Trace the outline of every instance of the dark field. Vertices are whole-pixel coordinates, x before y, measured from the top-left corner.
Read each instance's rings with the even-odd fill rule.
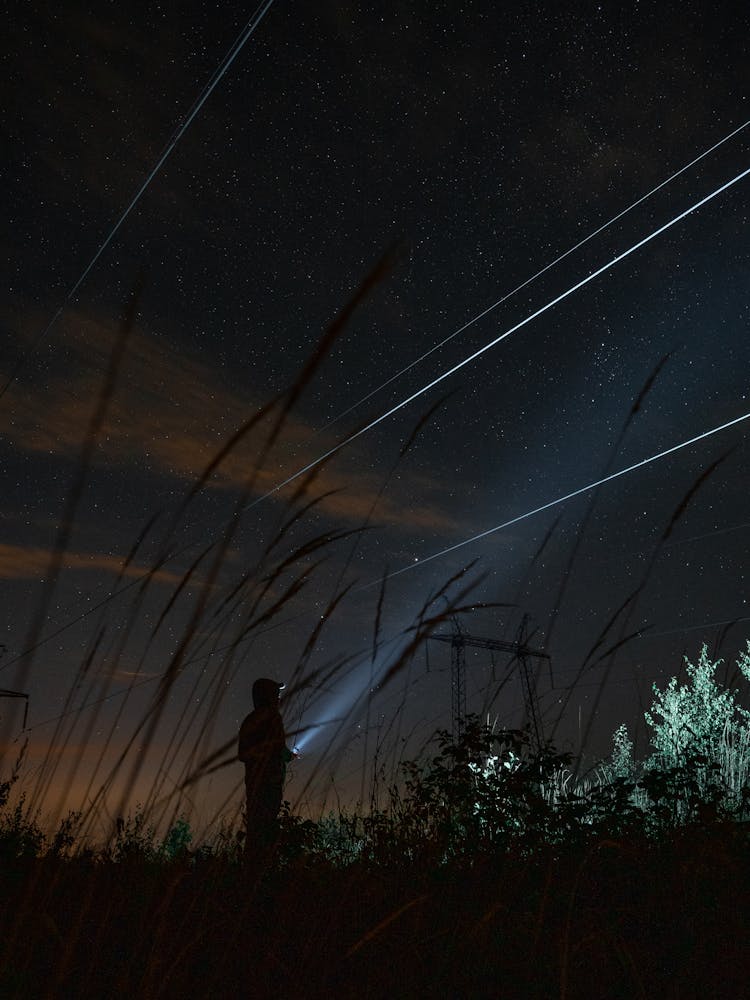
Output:
[[[429,871],[406,865],[386,868],[356,864],[343,869],[301,858],[257,881],[232,864],[215,860],[150,864],[136,860],[109,864],[46,857],[2,865],[2,965],[0,993],[3,997],[357,997],[742,997],[750,964],[746,944],[750,927],[750,864],[746,830],[733,824],[686,830],[657,845],[638,839],[601,839],[575,851],[541,851],[533,858],[502,856],[477,858],[471,867],[456,864]]]

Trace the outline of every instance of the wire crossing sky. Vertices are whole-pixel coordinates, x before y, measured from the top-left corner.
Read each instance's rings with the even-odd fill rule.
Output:
[[[686,209],[580,281],[443,373],[372,421],[244,507],[244,514],[326,460],[455,373],[568,297],[709,202],[750,174],[749,167]],[[70,625],[81,620],[135,586],[140,580],[134,579],[112,592],[73,620],[40,639],[33,649],[45,644],[66,630]],[[412,564],[391,575],[397,575],[453,550],[452,546],[416,564]],[[179,547],[164,564],[198,544],[197,539]],[[0,670],[8,668],[33,650],[27,649],[0,666]],[[519,520],[555,505],[578,494],[574,493],[520,517]],[[701,436],[708,436],[732,424],[727,424]],[[582,487],[579,493],[593,488],[601,482]],[[701,438],[697,438],[671,449],[677,450]],[[480,535],[460,543],[455,548],[484,536]],[[489,530],[487,534],[509,525],[505,524]],[[612,478],[633,470],[629,469],[615,474]],[[219,525],[224,528],[231,519],[227,519]],[[647,464],[661,455],[639,464]],[[149,575],[144,572],[142,579]]]
[[[375,419],[311,462],[247,505],[244,510],[248,510],[270,497],[368,432],[421,396],[484,354],[492,348],[554,307],[666,231],[729,189],[750,174],[750,167],[746,169],[662,225],[558,296],[435,378]]]
[[[495,526],[445,548],[423,559],[418,560],[386,575],[385,579],[390,579],[426,564],[460,548],[487,537],[497,532],[559,505],[594,489],[646,466],[719,433],[750,418],[750,411],[742,415],[680,443],[555,499]],[[382,578],[364,585],[368,588],[382,584]]]
[[[321,431],[328,429],[423,361],[446,344],[486,316],[604,231],[645,201],[741,132],[750,124],[748,120],[701,153],[599,227],[492,304],[469,320],[430,349],[339,414],[322,427]]]
[[[465,546],[483,539],[495,533],[552,508],[655,462],[699,442],[715,435],[750,418],[750,411],[745,414],[635,463],[524,513],[405,566],[367,584],[354,588],[354,593],[382,585],[385,581],[421,567]],[[121,690],[82,705],[62,714],[35,724],[24,731],[31,731],[85,709],[124,695],[129,691]],[[699,628],[707,628],[746,619],[735,619],[690,628],[671,630],[653,635],[667,635]],[[161,674],[140,680],[131,689],[160,680]],[[231,642],[226,648],[232,648]],[[13,659],[8,665],[17,661]]]
[[[101,700],[99,706],[31,734],[29,768],[70,767],[70,810],[78,810],[101,753],[122,753],[155,685],[126,694],[136,679],[178,662],[181,670],[156,743],[170,763],[200,740],[224,742],[245,714],[254,675],[272,669],[287,677],[297,662],[311,682],[365,649],[368,662],[352,669],[351,690],[367,690],[378,638],[402,633],[469,555],[436,556],[463,540],[482,561],[471,595],[477,634],[510,633],[523,611],[546,637],[557,669],[574,673],[621,602],[641,584],[641,565],[688,469],[729,440],[744,445],[685,509],[681,545],[664,546],[631,625],[662,633],[679,624],[745,619],[750,554],[724,526],[747,522],[748,420],[689,448],[684,439],[749,409],[746,374],[750,367],[747,225],[750,114],[744,104],[750,11],[737,5],[719,18],[703,4],[602,5],[593,14],[569,5],[471,3],[457,17],[453,4],[416,4],[395,13],[378,5],[239,2],[216,6],[189,2],[130,9],[125,4],[20,4],[6,23],[3,184],[7,286],[0,322],[1,389],[17,364],[0,411],[0,463],[4,468],[0,565],[7,688],[29,641],[42,647],[28,679],[33,720],[55,719],[70,706]],[[30,639],[29,627],[67,495],[73,490],[100,377],[130,280],[146,264],[149,277],[96,452],[92,453],[49,613]],[[419,679],[409,667],[402,718],[387,692],[372,691],[372,711],[392,734],[420,741],[449,702],[444,675]],[[385,246],[414,246],[405,281],[382,283],[326,354],[322,335]],[[651,637],[646,656],[624,647],[622,664],[649,682],[682,653],[682,639]],[[655,465],[599,494],[594,482],[647,455]],[[492,539],[481,531],[558,498],[559,506]],[[573,550],[567,516],[598,495],[579,549]],[[630,451],[605,462],[624,414],[635,412]],[[351,598],[354,587],[416,565],[424,571]],[[615,705],[606,705],[595,737],[608,742]],[[133,794],[152,802],[148,762]],[[322,605],[337,588],[346,590],[327,622]],[[331,717],[317,700],[301,726]],[[254,646],[224,647],[252,625]],[[349,676],[329,688],[332,701],[347,697]],[[660,463],[654,453],[678,442],[686,449]],[[577,720],[565,718],[563,737],[577,743]],[[742,640],[744,625],[731,632],[720,655]],[[206,795],[228,797],[218,773]],[[219,672],[238,667],[229,685],[219,687]],[[576,486],[591,492],[562,506]],[[516,610],[489,610],[499,596]],[[725,634],[701,637],[721,648]]]
[[[264,0],[252,16],[193,105],[183,123],[178,127],[148,175],[74,284],[70,289],[47,325],[36,338],[25,356],[19,360],[0,391],[0,401],[18,376],[24,365],[34,355],[45,339],[97,262],[114,238],[123,224],[136,206],[213,91],[257,28],[275,0]]]

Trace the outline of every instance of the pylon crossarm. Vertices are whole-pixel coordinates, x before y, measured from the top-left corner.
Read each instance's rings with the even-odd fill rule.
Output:
[[[484,649],[512,653],[518,660],[522,676],[522,687],[526,711],[533,728],[536,746],[542,746],[541,726],[536,707],[536,697],[529,673],[527,659],[532,658],[548,660],[551,664],[551,656],[541,650],[534,649],[526,645],[526,624],[527,620],[526,615],[518,632],[518,638],[513,642],[494,638],[474,636],[464,631],[457,621],[455,632],[433,634],[428,638],[451,645],[451,707],[454,738],[459,739],[463,730],[466,711],[465,662],[465,651],[467,647]]]

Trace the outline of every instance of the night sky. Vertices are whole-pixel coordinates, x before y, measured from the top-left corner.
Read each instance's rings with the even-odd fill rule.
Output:
[[[339,656],[362,654],[319,689],[312,683],[283,704],[288,730],[344,716],[346,721],[289,737],[304,748],[286,795],[314,811],[326,797],[357,798],[363,767],[380,744],[387,772],[450,721],[449,649],[433,642],[382,688],[376,688],[429,595],[474,559],[477,564],[447,594],[482,576],[468,601],[514,604],[464,613],[462,625],[476,635],[512,639],[527,612],[532,645],[552,655],[538,680],[540,713],[559,746],[592,760],[607,752],[613,728],[626,721],[645,752],[642,716],[653,680],[663,684],[705,641],[731,664],[750,633],[747,420],[611,482],[531,517],[420,565],[425,558],[749,412],[748,176],[367,431],[326,461],[307,496],[334,490],[297,524],[276,555],[320,533],[369,529],[334,542],[299,594],[225,658],[248,604],[227,620],[213,614],[286,519],[298,479],[245,512],[213,580],[208,552],[151,639],[154,627],[188,567],[223,532],[236,507],[266,493],[750,167],[747,38],[750,16],[735,5],[417,3],[395,7],[275,1],[183,132],[179,131],[254,11],[240,4],[131,7],[120,4],[17,5],[7,23],[2,111],[3,271],[0,427],[0,588],[3,610],[0,686],[30,694],[25,786],[51,812],[94,796],[143,717],[201,599],[207,596],[130,797],[144,802],[167,752],[164,795],[180,783],[189,750],[201,759],[230,740],[250,705],[250,686],[258,675],[289,679],[335,588],[354,583],[305,660],[305,676]],[[259,408],[292,385],[331,323],[386,252],[389,266],[358,306],[298,399],[243,501],[241,493],[273,424],[273,416],[242,438],[166,538],[174,513],[213,455]],[[492,698],[511,664],[484,652],[467,658],[467,706],[511,727],[522,723],[523,705],[518,673]],[[191,789],[187,805],[206,818],[239,805],[240,767],[232,764]],[[718,142],[719,147],[466,329],[460,329]],[[614,612],[645,579],[640,595],[618,618],[592,661],[620,638],[641,631],[611,658],[579,670]],[[21,713],[3,699],[5,769],[20,746]],[[386,582],[376,663],[370,662],[380,578],[404,569]],[[162,512],[125,569],[122,564],[150,516]],[[442,396],[446,397],[398,461],[416,423]],[[129,332],[108,393],[107,375],[123,329]],[[141,586],[165,545],[178,552]],[[48,586],[55,548],[65,548],[54,588]],[[117,780],[140,757],[141,729]],[[171,148],[116,233],[113,228]],[[104,809],[115,810],[121,790],[115,780]],[[273,582],[267,607],[295,574]]]

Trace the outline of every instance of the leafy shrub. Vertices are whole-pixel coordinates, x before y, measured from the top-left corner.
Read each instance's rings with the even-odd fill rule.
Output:
[[[438,753],[429,763],[409,762],[404,765],[405,779],[404,794],[399,796],[392,814],[402,850],[405,844],[410,858],[438,863],[453,860],[466,861],[489,852],[512,849],[527,854],[541,844],[558,844],[587,835],[587,805],[585,799],[565,785],[564,775],[570,771],[571,755],[558,753],[550,745],[537,749],[526,731],[512,730],[496,731],[480,724],[476,717],[468,717],[461,738],[456,742],[447,731],[438,734]]]
[[[4,808],[0,814],[0,858],[7,860],[36,857],[42,853],[45,845],[46,839],[35,818],[27,816],[25,805],[25,798],[23,794],[12,809]]]
[[[361,817],[341,811],[337,814],[330,812],[316,823],[314,846],[315,852],[325,858],[337,867],[345,867],[362,857],[365,840],[363,822]]]
[[[715,672],[721,661],[711,662],[705,644],[695,665],[685,658],[687,683],[680,685],[673,676],[663,692],[654,684],[653,689],[655,697],[651,710],[645,713],[646,721],[653,731],[651,742],[655,752],[651,760],[652,764],[674,766],[684,762],[687,752],[702,754],[711,759],[719,759],[724,751],[729,732],[736,733],[749,725],[750,713],[738,704],[736,692],[721,687],[716,680]],[[746,651],[737,662],[746,677],[750,677],[750,658]]]
[[[626,725],[622,724],[613,735],[613,750],[610,762],[606,770],[609,776],[613,779],[633,780],[636,773],[636,765],[633,755],[633,743],[629,736]]]
[[[189,822],[185,816],[180,816],[168,831],[163,840],[158,852],[161,858],[167,861],[183,860],[188,854],[193,837]]]
[[[653,684],[654,702],[644,716],[651,733],[650,740],[653,751],[639,767],[633,759],[632,745],[624,725],[618,728],[613,737],[613,754],[601,770],[607,781],[622,779],[632,784],[629,802],[644,811],[646,828],[653,836],[671,827],[693,822],[747,817],[750,794],[750,712],[738,703],[738,691],[725,688],[716,679],[716,671],[721,661],[712,661],[704,644],[695,665],[685,658],[686,682],[681,684],[673,676],[663,690]],[[749,644],[736,661],[742,674],[750,681],[750,648]]]
[[[283,866],[313,852],[316,834],[316,826],[314,822],[293,814],[290,803],[284,799],[279,817],[279,832],[277,857],[279,864]]]
[[[136,806],[135,814],[117,818],[115,830],[115,836],[106,853],[109,860],[117,862],[134,861],[152,861],[156,859],[159,853],[156,841],[156,833],[153,827],[147,825],[145,814],[140,806]]]

